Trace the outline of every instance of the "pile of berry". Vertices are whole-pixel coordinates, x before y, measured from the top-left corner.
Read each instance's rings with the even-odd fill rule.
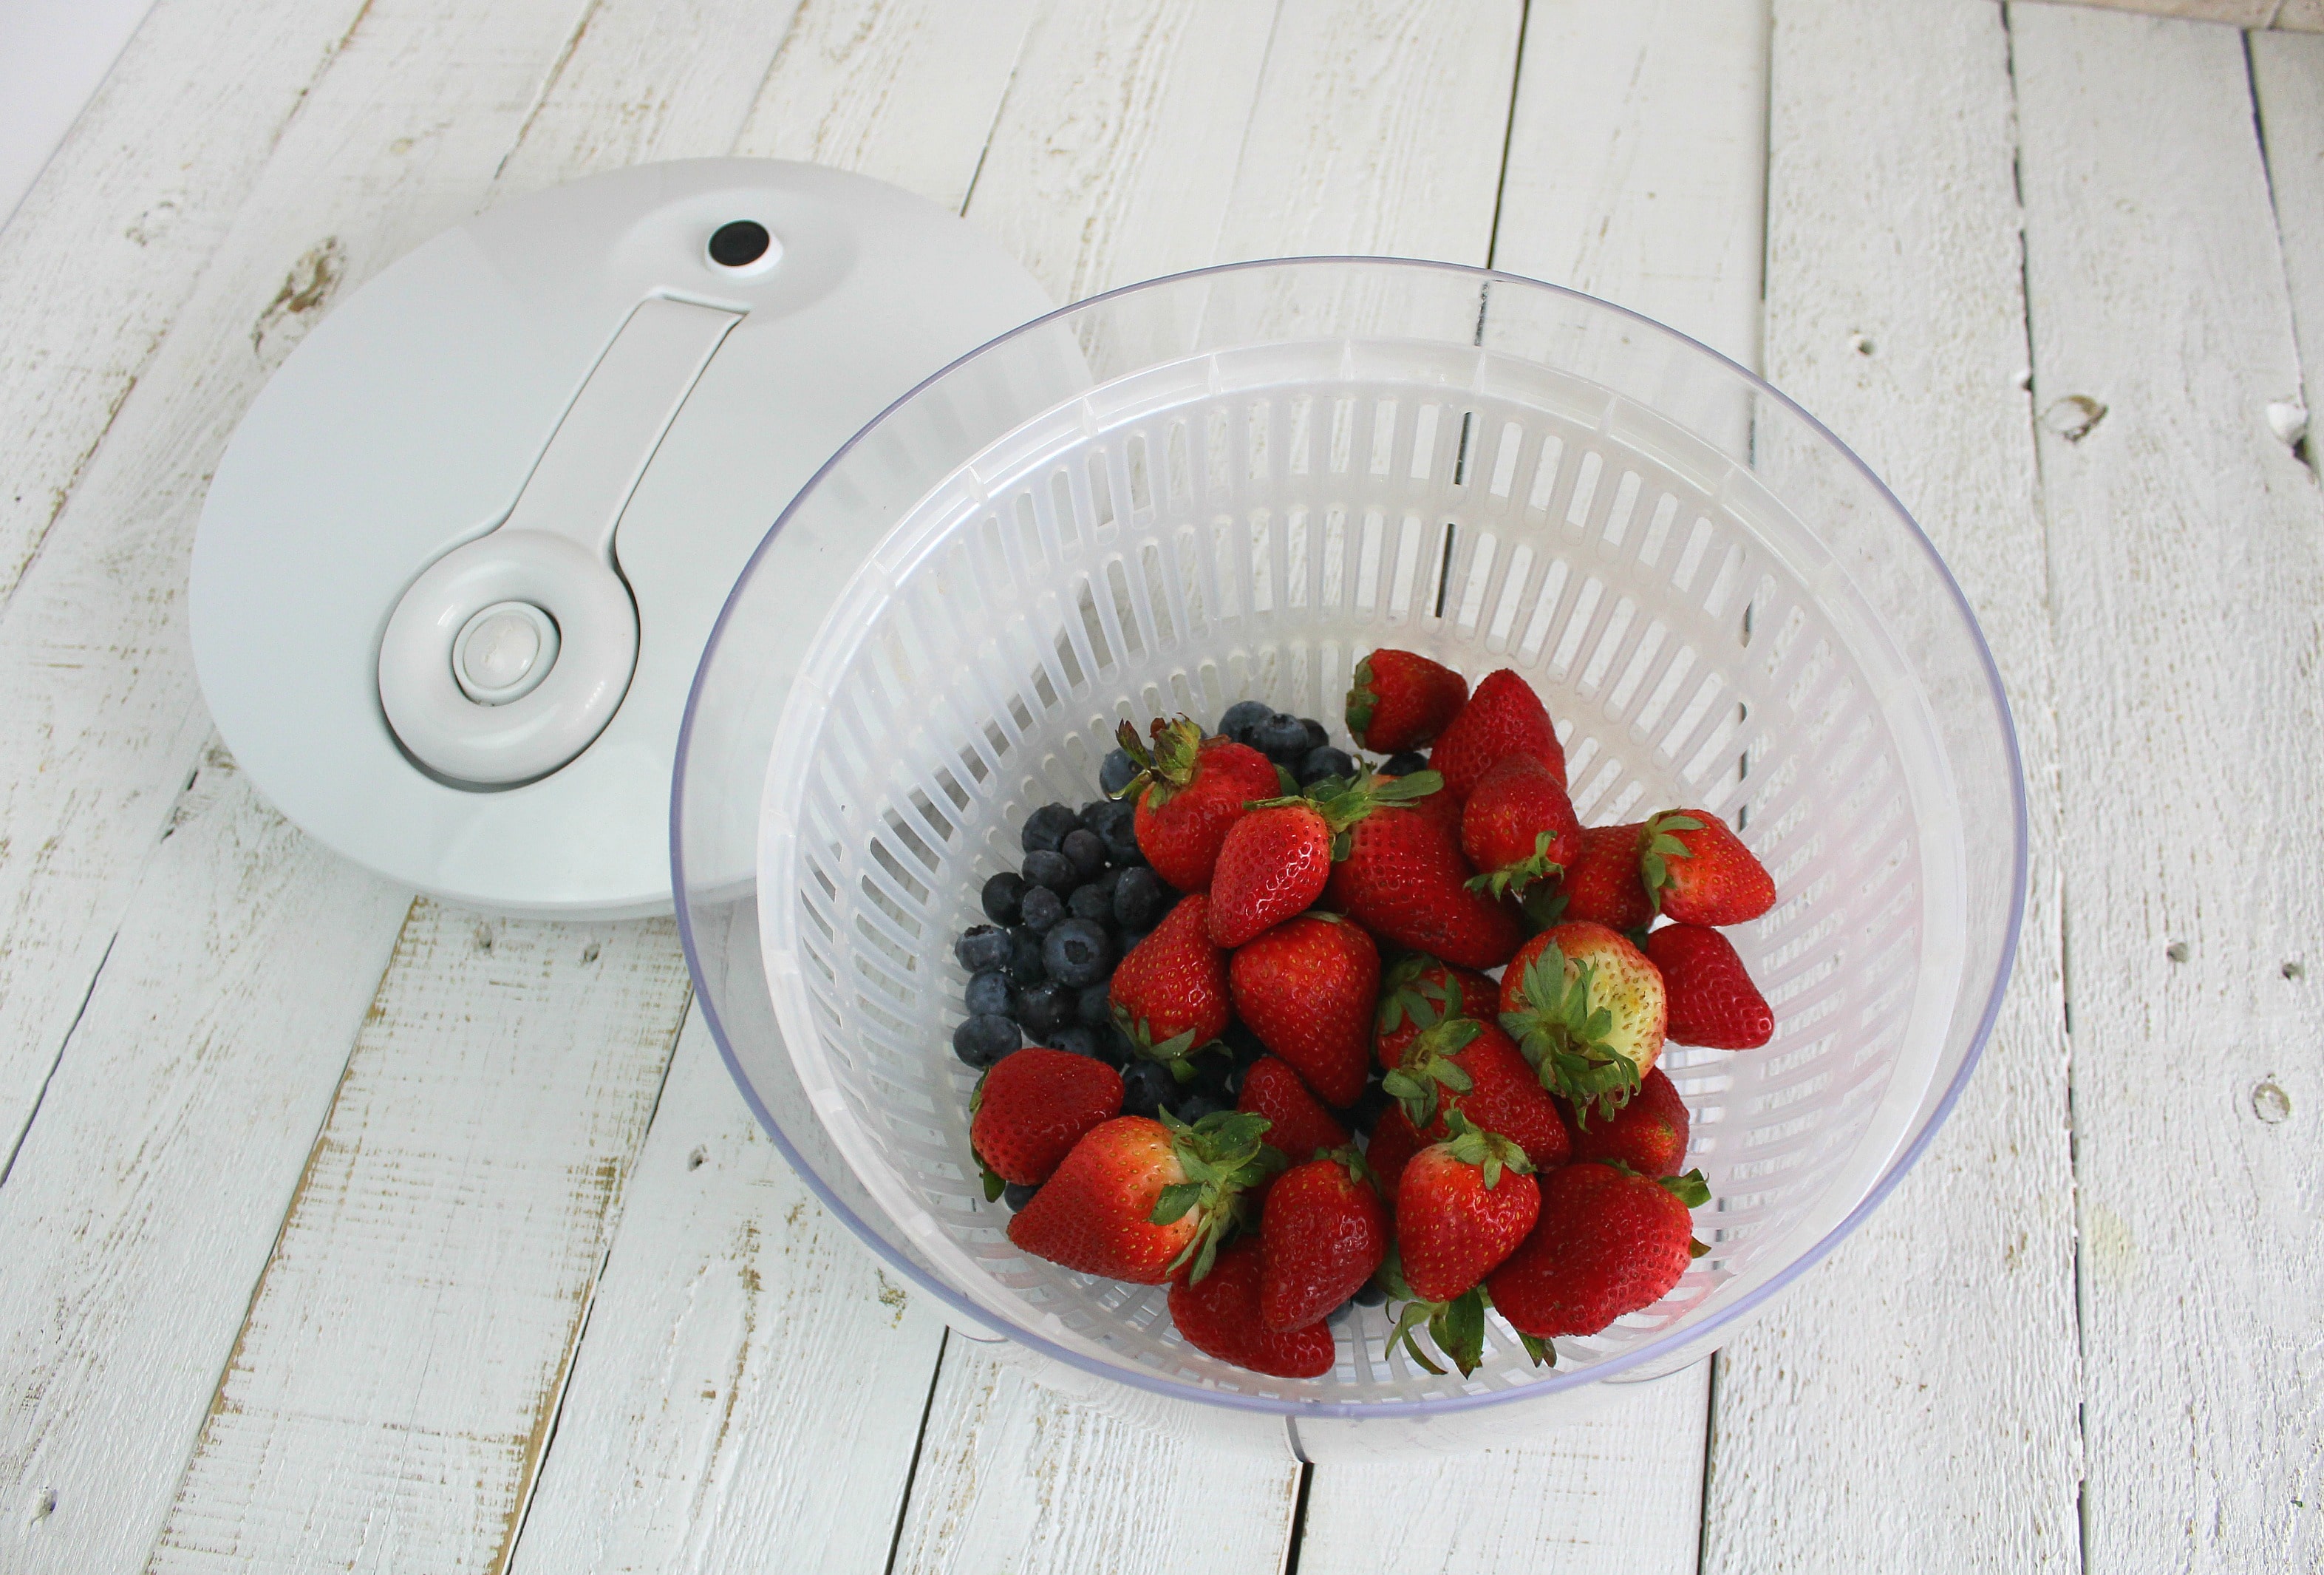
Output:
[[[1328,1320],[1349,1302],[1400,1302],[1391,1342],[1435,1372],[1419,1333],[1467,1374],[1479,1363],[1489,1304],[1545,1363],[1554,1337],[1589,1335],[1665,1296],[1698,1252],[1690,1213],[1710,1196],[1700,1172],[1678,1173],[1689,1144],[1687,1107],[1656,1063],[1665,1041],[1734,1050],[1766,1043],[1773,1014],[1719,927],[1756,920],[1775,903],[1773,880],[1729,829],[1708,811],[1679,808],[1628,825],[1582,828],[1569,801],[1563,748],[1539,697],[1508,669],[1477,684],[1416,653],[1382,648],[1357,666],[1346,709],[1349,735],[1379,765],[1332,746],[1321,725],[1242,701],[1207,736],[1188,718],[1122,727],[1094,804],[1044,807],[1025,823],[1023,873],[995,876],[982,892],[986,915],[954,948],[972,981],[954,1052],[984,1072],[972,1098],[971,1141],[991,1198],[1006,1196],[1015,1245],[1075,1271],[1169,1287],[1172,1319],[1189,1343],[1222,1359],[1279,1376],[1321,1376],[1336,1359]]]

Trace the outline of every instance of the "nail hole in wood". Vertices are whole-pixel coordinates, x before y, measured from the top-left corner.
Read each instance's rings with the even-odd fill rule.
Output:
[[[493,950],[494,941],[491,931],[481,924],[475,932],[475,946],[477,950],[488,953]]]
[[[2289,1117],[2292,1105],[2288,1095],[2273,1079],[2262,1080],[2254,1089],[2251,1096],[2252,1109],[2255,1116],[2264,1124],[2278,1124]]]
[[[57,1495],[54,1487],[43,1487],[35,1494],[27,1524],[38,1524],[52,1515],[57,1506]]]
[[[2089,396],[2075,394],[2058,400],[2043,412],[2040,419],[2044,427],[2070,442],[2080,442],[2108,414],[2108,406]]]
[[[2281,968],[2282,977],[2289,980],[2297,980],[2304,977],[2304,964],[2297,959],[2284,960]]]
[[[601,943],[593,940],[584,950],[580,957],[580,961],[583,966],[592,965],[597,961],[601,953]]]
[[[706,1154],[703,1146],[696,1146],[687,1156],[687,1168],[689,1172],[699,1169],[706,1161]]]
[[[1876,353],[1876,346],[1869,337],[1859,332],[1849,335],[1849,347],[1860,356],[1869,357]]]
[[[2172,941],[2166,948],[2166,958],[2173,963],[2184,963],[2190,959],[2190,950],[2185,941]]]

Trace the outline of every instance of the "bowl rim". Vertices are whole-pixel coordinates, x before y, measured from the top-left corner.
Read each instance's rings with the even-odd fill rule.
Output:
[[[1609,1380],[1691,1347],[1717,1349],[1711,1337],[1755,1311],[1829,1255],[1895,1190],[1945,1125],[1997,1028],[2021,941],[2030,870],[2030,838],[2022,753],[2007,690],[1974,609],[1926,531],[1880,477],[1826,424],[1754,371],[1707,344],[1638,311],[1569,287],[1493,268],[1419,258],[1321,255],[1240,261],[1182,271],[1117,287],[1047,312],[957,357],[891,402],[830,456],[785,506],[752,551],[722,604],[689,688],[675,753],[669,809],[670,857],[677,924],[696,999],[727,1070],[758,1123],[818,1200],[845,1223],[878,1256],[968,1321],[1087,1373],[1171,1399],[1289,1417],[1379,1419],[1438,1416],[1540,1397]],[[1358,1402],[1295,1399],[1219,1390],[1102,1361],[1008,1320],[927,1272],[862,1220],[823,1180],[777,1122],[739,1063],[701,961],[687,899],[683,815],[690,747],[703,688],[741,594],[786,523],[827,475],[891,415],[956,371],[1014,338],[1122,297],[1229,273],[1326,266],[1431,271],[1551,292],[1617,315],[1694,348],[1791,412],[1858,471],[1901,520],[1961,616],[1983,670],[2000,725],[2012,810],[2012,863],[2006,934],[1989,991],[1962,1062],[1929,1116],[1847,1215],[1768,1279],[1696,1324],[1583,1367],[1513,1386],[1413,1400]]]

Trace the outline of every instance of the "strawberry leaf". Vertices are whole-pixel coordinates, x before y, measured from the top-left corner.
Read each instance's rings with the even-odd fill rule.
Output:
[[[1166,1186],[1157,1196],[1156,1203],[1148,1218],[1150,1223],[1160,1225],[1170,1224],[1184,1217],[1199,1200],[1204,1190],[1203,1182],[1191,1181]]]
[[[1697,1167],[1682,1175],[1659,1178],[1658,1184],[1670,1192],[1691,1209],[1702,1207],[1710,1201],[1711,1196],[1706,1179]]]
[[[1590,1106],[1609,1118],[1626,1103],[1641,1080],[1637,1065],[1608,1041],[1614,1024],[1610,1010],[1591,1005],[1594,964],[1568,960],[1558,947],[1550,944],[1527,963],[1521,978],[1522,1007],[1501,1014],[1502,1026],[1514,1037],[1545,1088],[1568,1100],[1585,1131]]]
[[[1481,1363],[1484,1324],[1482,1287],[1478,1285],[1448,1303],[1444,1303],[1427,1320],[1430,1336],[1441,1352],[1454,1363],[1464,1377],[1471,1375]]]
[[[1402,1306],[1398,1320],[1389,1335],[1385,1349],[1393,1352],[1400,1343],[1414,1361],[1432,1375],[1443,1376],[1445,1370],[1435,1364],[1421,1348],[1416,1337],[1418,1329],[1430,1320],[1439,1304],[1410,1300]]]
[[[1655,911],[1660,911],[1662,891],[1670,884],[1667,859],[1691,857],[1692,850],[1674,832],[1704,829],[1703,820],[1682,811],[1669,811],[1654,816],[1646,821],[1640,836],[1640,866],[1642,881]]]
[[[1711,1246],[1698,1239],[1691,1238],[1689,1245],[1689,1259],[1698,1259],[1707,1255],[1712,1250]]]
[[[1006,1186],[1004,1180],[979,1157],[984,1200],[991,1202],[1000,1198]]]
[[[1536,1367],[1555,1367],[1555,1353],[1554,1346],[1537,1337],[1519,1331],[1519,1340]]]
[[[1346,698],[1344,714],[1349,730],[1359,745],[1364,746],[1363,740],[1376,710],[1379,697],[1374,690],[1372,671],[1368,658],[1358,663],[1351,675],[1351,684]]]

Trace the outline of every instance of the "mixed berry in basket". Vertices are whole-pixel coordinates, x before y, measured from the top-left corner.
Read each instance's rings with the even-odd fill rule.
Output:
[[[1776,897],[1768,874],[1718,816],[1684,807],[1618,826],[1582,827],[1567,795],[1563,754],[1542,700],[1508,669],[1477,684],[1416,653],[1382,648],[1356,667],[1345,722],[1360,756],[1333,747],[1322,725],[1247,700],[1229,708],[1213,736],[1185,718],[1123,726],[1092,804],[1044,806],[1024,823],[1022,872],[993,876],[954,954],[972,976],[954,1053],[983,1073],[972,1098],[971,1141],[990,1197],[1006,1200],[1014,1245],[1072,1270],[1169,1288],[1172,1320],[1197,1349],[1264,1374],[1318,1377],[1335,1362],[1331,1320],[1346,1304],[1397,1303],[1391,1342],[1435,1372],[1420,1332],[1466,1375],[1480,1362],[1487,1306],[1499,1311],[1538,1363],[1554,1361],[1553,1338],[1592,1334],[1668,1293],[1699,1252],[1690,1211],[1709,1200],[1700,1172],[1678,1173],[1688,1146],[1688,1109],[1656,1062],[1665,1042],[1740,1051],[1767,1042],[1773,1014],[1720,928],[1759,918]]]

